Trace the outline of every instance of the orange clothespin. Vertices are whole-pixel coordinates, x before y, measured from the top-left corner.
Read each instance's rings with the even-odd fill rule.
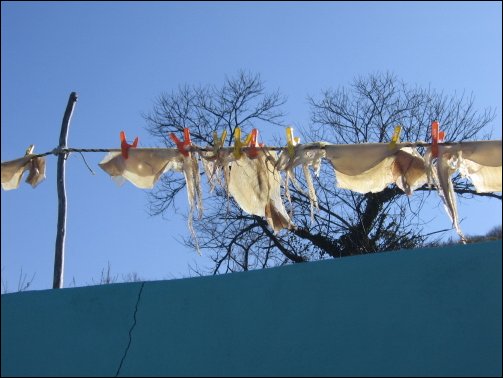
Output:
[[[400,125],[396,125],[398,126],[395,126],[391,141],[388,146],[391,150],[392,149],[396,148],[396,144],[400,142],[400,136],[402,127]]]
[[[439,122],[436,120],[432,122],[431,129],[432,143],[431,148],[433,157],[438,157],[438,143],[443,143],[445,138],[445,132],[439,130]]]
[[[257,141],[259,130],[254,128],[251,132],[247,137],[245,141],[245,144],[250,147],[247,151],[247,153],[248,157],[252,159],[257,158],[258,154],[257,146],[261,147],[264,145],[262,144],[258,144]]]
[[[132,144],[128,144],[126,140],[125,132],[121,130],[120,135],[121,145],[121,149],[122,155],[124,159],[128,159],[128,152],[130,147],[135,148],[137,147],[139,138],[137,137],[135,138],[133,143]]]
[[[291,158],[293,158],[295,153],[295,146],[300,142],[300,138],[298,137],[294,137],[293,134],[293,128],[291,127],[287,127],[286,130],[287,145],[288,153]]]
[[[189,151],[188,151],[192,145],[191,139],[190,136],[190,130],[189,128],[185,128],[183,129],[184,135],[184,140],[182,141],[179,140],[174,133],[170,133],[170,137],[174,142],[176,145],[178,149],[184,156],[188,157],[189,155]]]
[[[251,133],[246,137],[244,141],[241,141],[241,130],[238,126],[234,132],[234,137],[235,141],[234,148],[234,155],[236,159],[239,159],[242,155],[241,147],[250,147],[246,152],[247,156],[252,159],[256,158],[258,156],[257,143],[258,133],[258,129],[252,129]],[[259,147],[263,147],[263,144],[258,144]]]

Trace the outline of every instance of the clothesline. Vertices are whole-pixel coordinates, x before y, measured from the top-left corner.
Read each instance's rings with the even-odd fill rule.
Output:
[[[222,151],[233,150],[236,156],[240,156],[243,151],[250,156],[255,156],[258,151],[288,151],[291,156],[296,148],[313,149],[320,149],[324,150],[326,146],[347,146],[348,144],[340,145],[323,142],[312,142],[305,145],[300,145],[300,138],[294,136],[292,126],[285,129],[286,134],[287,146],[267,146],[257,142],[259,131],[255,127],[251,132],[244,140],[241,140],[241,128],[237,127],[233,133],[234,145],[225,148],[224,143],[228,132],[224,130],[220,138],[215,131],[213,135],[214,142],[213,146],[203,147],[198,146],[192,143],[189,128],[183,128],[183,139],[181,142],[174,133],[170,133],[169,136],[175,144],[177,149],[185,156],[190,152],[205,152],[212,151],[216,153]],[[445,132],[440,130],[439,122],[435,120],[431,126],[431,134],[432,142],[428,143],[423,141],[409,142],[400,142],[400,137],[402,126],[398,124],[395,128],[390,142],[385,144],[392,149],[410,147],[431,147],[435,156],[437,155],[438,147],[439,142],[445,145],[454,145],[463,142],[444,142],[445,138]],[[115,152],[119,149],[85,149],[67,148],[61,145],[49,152],[33,155],[33,157],[43,157],[52,154],[56,155],[65,154],[72,152]],[[120,131],[121,149],[122,154],[127,158],[129,148],[136,148],[138,143],[138,138],[137,136],[132,144],[127,143],[125,132]],[[27,150],[26,154],[32,153],[33,145]]]
[[[118,148],[56,148],[52,150],[44,153],[30,155],[34,158],[51,155],[66,154],[74,152],[81,152],[85,153],[92,152],[118,152],[122,150]],[[431,143],[419,141],[417,142],[401,142],[396,144],[397,148],[412,147],[429,147],[433,144]],[[352,144],[333,144],[322,142],[314,142],[305,147],[308,149],[325,149],[325,146],[346,146]],[[193,152],[201,151],[208,152],[216,151],[215,150],[214,146],[200,147],[196,145],[191,145],[186,151]],[[255,147],[256,149],[266,151],[285,151],[289,147],[283,146],[264,146],[262,147]],[[161,149],[172,150],[176,150],[176,147],[141,147],[142,150],[149,150],[147,149],[156,150]],[[449,146],[462,144],[464,142],[444,142],[443,145]],[[248,151],[253,147],[240,147],[241,151],[246,152]],[[221,150],[234,150],[233,146],[228,147],[222,147]],[[389,145],[389,143],[371,143],[376,144]],[[360,143],[355,145],[364,145],[369,143]],[[302,144],[298,144],[297,146],[302,146]]]

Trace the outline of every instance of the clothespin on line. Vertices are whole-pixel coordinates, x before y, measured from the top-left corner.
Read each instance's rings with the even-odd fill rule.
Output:
[[[291,158],[293,158],[295,153],[295,146],[300,143],[300,138],[298,137],[294,137],[293,134],[293,128],[291,127],[287,127],[286,130],[287,145],[288,153]]]
[[[258,129],[254,128],[248,136],[245,141],[245,142],[249,147],[248,151],[246,151],[248,157],[252,159],[257,158],[258,154],[257,146],[259,147],[263,147],[263,144],[259,144],[257,141],[259,132]]]
[[[388,146],[391,149],[395,149],[398,142],[399,144],[400,140],[400,136],[402,127],[400,125],[396,125],[398,126],[395,126],[391,141]]]
[[[173,140],[177,147],[180,152],[186,157],[188,157],[190,153],[190,148],[192,144],[190,136],[190,129],[188,128],[184,128],[183,130],[184,136],[184,140],[182,141],[179,140],[174,133],[170,133],[169,137]]]
[[[242,153],[241,148],[244,144],[241,140],[241,130],[238,126],[234,131],[234,149],[233,153],[235,158],[238,159],[241,157]]]
[[[431,144],[432,156],[434,157],[438,157],[438,143],[443,143],[445,138],[445,132],[439,130],[439,122],[436,120],[432,122],[431,128],[432,146]]]
[[[126,140],[125,132],[121,130],[120,134],[121,146],[121,152],[124,159],[128,159],[128,156],[129,148],[136,148],[138,144],[139,138],[137,137],[135,138],[133,143],[132,144],[128,144]]]
[[[217,132],[215,131],[213,132],[213,136],[214,144],[213,146],[215,151],[223,147],[225,140],[227,136],[227,132],[225,129],[219,139]]]
[[[25,154],[25,156],[31,155],[33,153],[35,146],[36,145],[32,144],[26,149]]]
[[[258,133],[258,129],[252,129],[251,133],[246,137],[244,141],[241,140],[241,130],[238,126],[234,131],[234,139],[235,141],[234,146],[234,150],[233,152],[236,159],[239,159],[242,155],[242,150],[241,152],[242,147],[250,147],[246,152],[247,156],[252,159],[256,158],[258,155],[257,145],[262,148],[263,144],[257,144]]]

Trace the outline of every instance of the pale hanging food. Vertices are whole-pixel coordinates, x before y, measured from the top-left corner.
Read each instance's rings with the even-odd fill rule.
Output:
[[[443,201],[447,213],[456,231],[464,243],[466,241],[459,224],[456,197],[451,177],[458,169],[462,176],[470,179],[475,187],[478,193],[491,192],[500,192],[502,189],[501,179],[502,173],[502,146],[501,141],[480,141],[476,142],[466,142],[450,145],[438,144],[438,157],[435,165],[430,147],[425,156],[427,164],[428,178],[428,182],[436,186],[439,194]]]
[[[233,148],[223,148],[227,134],[225,129],[220,137],[219,137],[216,131],[213,134],[213,141],[214,141],[212,150],[204,151],[199,150],[199,153],[208,182],[210,186],[210,193],[214,190],[217,185],[223,186],[228,194],[228,184],[230,176],[230,163],[236,159],[233,153],[232,154]]]
[[[395,153],[395,158],[393,162],[392,169],[393,182],[403,191],[410,196],[416,188],[423,186],[427,181],[425,159],[419,154],[415,148],[407,147],[403,147]]]
[[[382,191],[388,185],[394,183],[410,196],[413,190],[426,182],[424,159],[413,149],[397,143],[396,148],[390,148],[389,144],[379,143],[368,143],[370,144],[347,145],[325,145],[326,158],[331,162],[336,174],[338,188],[348,189],[361,193],[374,193]]]
[[[259,151],[257,158],[251,159],[245,154],[231,163],[229,185],[229,192],[239,205],[245,212],[259,216],[265,217],[269,225],[277,232],[284,228],[291,229],[293,225],[284,207],[280,192],[281,184],[281,178],[279,172],[274,168],[276,160],[276,154],[272,152],[267,153]]]
[[[18,189],[23,173],[28,170],[29,173],[25,181],[34,188],[42,181],[45,179],[45,157],[36,157],[32,153],[18,159],[1,163],[1,183],[2,189],[6,190]]]
[[[224,188],[228,194],[228,185],[230,178],[230,167],[232,162],[236,160],[234,156],[232,148],[222,148],[217,151],[199,151],[204,170],[210,187],[210,193],[214,190],[217,185],[218,185]]]
[[[318,208],[318,202],[311,175],[309,170],[309,166],[312,166],[317,177],[321,166],[321,160],[325,155],[325,151],[323,148],[326,143],[321,142],[317,143],[311,143],[295,146],[292,152],[287,149],[282,152],[276,164],[276,169],[280,171],[285,171],[286,175],[285,182],[285,194],[291,206],[291,197],[289,187],[290,179],[298,191],[303,192],[295,176],[294,170],[297,166],[302,165],[302,168],[308,190],[308,197],[310,201],[311,219],[314,219],[314,208]]]
[[[189,206],[188,223],[188,227],[195,244],[198,254],[201,255],[198,240],[193,225],[193,214],[196,207],[198,211],[198,218],[201,219],[203,214],[202,198],[199,167],[196,153],[189,152],[188,155],[183,157],[183,170],[185,179]]]
[[[447,146],[446,152],[450,152],[459,148],[460,152],[459,170],[462,175],[470,179],[478,193],[495,192],[502,192],[502,140],[499,141],[489,141],[465,142],[459,145]]]
[[[199,166],[196,154],[188,152],[186,157],[177,149],[143,148],[130,148],[128,151],[128,159],[124,158],[121,152],[110,152],[98,165],[111,176],[118,184],[122,184],[125,178],[140,189],[152,189],[161,175],[170,170],[179,171],[183,171],[186,183],[188,201],[189,205],[188,226],[196,244],[196,248],[199,254],[199,248],[193,225],[193,217],[194,209],[197,207],[200,219],[202,216],[202,199],[199,170]]]
[[[452,225],[460,237],[463,243],[467,243],[459,224],[456,198],[451,178],[451,175],[457,170],[459,162],[457,153],[453,154],[448,153],[444,154],[444,148],[448,146],[438,144],[438,157],[436,160],[436,164],[434,164],[434,158],[432,155],[431,147],[426,151],[425,158],[427,166],[428,178],[428,183],[435,185],[440,196],[444,204],[444,207],[452,223]]]
[[[146,148],[132,148],[128,150],[128,157],[126,160],[120,151],[108,153],[105,157],[98,165],[113,178],[118,184],[122,184],[125,178],[138,188],[145,189],[152,189],[162,174],[170,170],[183,171],[183,156],[178,150],[174,149]]]

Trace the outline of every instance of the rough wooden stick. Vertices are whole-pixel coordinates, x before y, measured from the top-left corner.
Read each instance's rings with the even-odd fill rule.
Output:
[[[65,185],[65,166],[68,153],[58,155],[57,174],[58,211],[57,235],[56,240],[55,252],[54,271],[53,288],[63,288],[64,263],[64,250],[65,242],[66,220],[66,211],[67,207]],[[63,119],[61,129],[59,144],[59,149],[67,148],[68,132],[70,122],[77,99],[77,94],[73,91],[70,95]]]

